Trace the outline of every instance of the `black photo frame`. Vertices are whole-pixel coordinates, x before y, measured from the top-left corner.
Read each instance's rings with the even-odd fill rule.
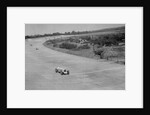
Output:
[[[149,96],[150,98],[149,91],[149,78],[150,77],[146,76],[146,68],[145,57],[146,59],[145,52],[146,47],[145,45],[147,38],[145,37],[149,37],[148,32],[149,23],[148,20],[150,20],[149,17],[149,12],[148,14],[149,9],[147,5],[144,2],[136,0],[130,1],[121,1],[117,0],[112,1],[108,0],[102,1],[84,1],[65,1],[42,1],[26,1],[28,0],[21,1],[17,0],[19,1],[2,1],[0,7],[1,5],[1,10],[0,10],[2,15],[0,19],[1,19],[1,31],[2,37],[3,43],[2,41],[3,47],[3,56],[2,54],[3,60],[3,66],[2,68],[4,69],[3,74],[3,76],[1,76],[1,94],[1,100],[2,104],[1,109],[5,112],[15,109],[16,110],[21,110],[21,109],[14,108],[8,109],[7,106],[7,7],[57,7],[55,6],[60,7],[95,7],[143,7],[144,9],[144,19],[143,26],[144,24],[143,41],[144,41],[143,46],[143,56],[144,58],[143,63],[144,61],[143,70],[143,93],[143,108],[132,108],[134,109],[128,108],[123,108],[122,110],[129,110],[127,111],[138,112],[145,112],[149,110],[149,101],[150,103]],[[51,110],[52,108],[50,108],[48,109],[44,108],[32,108],[35,110],[39,109],[40,110]],[[102,108],[99,108],[99,110],[105,110],[102,112],[109,110],[113,111],[114,109]],[[68,108],[53,108],[55,110],[60,109],[70,109]],[[81,108],[84,109],[90,109],[92,110],[97,108]],[[30,108],[22,108],[22,110],[28,110]],[[71,108],[74,109],[82,109],[80,108]],[[121,110],[120,108],[116,109],[115,110]]]

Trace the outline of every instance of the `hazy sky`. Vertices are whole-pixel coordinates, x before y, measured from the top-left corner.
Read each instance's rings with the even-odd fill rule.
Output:
[[[25,24],[25,35],[29,35],[42,34],[48,34],[56,32],[62,32],[60,33],[75,31],[82,31],[91,30],[95,30],[107,28],[117,27],[124,26],[124,24]]]

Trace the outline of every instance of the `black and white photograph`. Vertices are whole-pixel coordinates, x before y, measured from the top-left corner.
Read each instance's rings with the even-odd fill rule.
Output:
[[[125,24],[25,24],[25,90],[125,90]]]

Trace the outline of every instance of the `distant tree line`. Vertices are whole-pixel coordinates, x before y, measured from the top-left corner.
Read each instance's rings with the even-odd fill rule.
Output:
[[[65,35],[74,35],[81,34],[90,33],[90,31],[86,31],[78,32],[80,31],[75,32],[77,31],[73,31],[71,32],[67,32],[63,33],[57,32],[50,34],[36,35],[29,35],[31,36],[27,35],[26,34],[25,39],[33,38],[44,37],[52,36]]]
[[[88,31],[79,31],[65,32],[63,33],[57,32],[50,34],[45,34],[39,35],[41,34],[35,35],[27,35],[26,34],[25,39],[33,38],[44,37],[52,36],[65,35],[71,35],[84,34],[96,32],[103,32],[108,31],[106,32],[114,30],[116,31],[123,32],[125,31],[125,27],[118,27],[116,28],[112,28],[100,30]]]

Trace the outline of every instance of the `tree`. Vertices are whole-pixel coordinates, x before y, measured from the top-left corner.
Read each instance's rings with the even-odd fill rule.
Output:
[[[102,55],[104,51],[104,49],[102,48],[94,51],[95,54],[100,56],[100,59],[103,59],[103,55]]]
[[[74,31],[72,31],[71,34],[76,34],[76,32]]]

